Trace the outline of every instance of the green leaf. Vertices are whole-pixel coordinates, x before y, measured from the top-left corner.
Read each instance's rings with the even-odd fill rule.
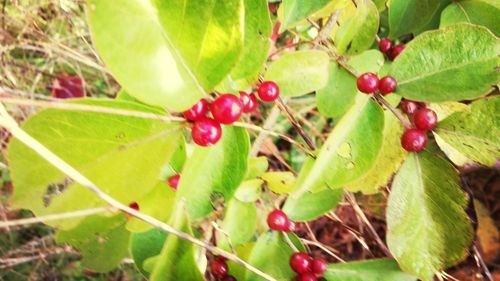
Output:
[[[440,0],[391,0],[389,7],[389,15],[390,37],[395,38],[405,34],[411,33],[430,22],[433,16],[437,11],[440,5]]]
[[[269,38],[272,32],[272,27],[269,12],[267,0],[245,0],[245,25],[243,51],[239,60],[235,67],[231,72],[232,79],[252,78],[256,78],[266,62],[270,46],[270,42]]]
[[[351,54],[349,55],[357,54],[369,48],[375,39],[379,26],[379,15],[377,7],[371,0],[363,0],[357,2],[354,13],[349,17],[344,20],[340,21],[338,28],[334,30],[334,37],[333,37],[336,48],[339,54]]]
[[[270,64],[264,79],[273,81],[278,84],[280,91],[280,95],[286,97],[291,97],[303,95],[320,89],[324,87],[328,80],[328,74],[329,56],[324,51],[308,50],[303,50],[285,54],[275,61]]]
[[[354,103],[356,95],[358,92],[356,85],[356,78],[346,70],[338,65],[336,62],[331,62],[329,66],[329,78],[325,87],[317,91],[316,98],[318,109],[322,115],[329,117],[336,118],[344,114]],[[346,63],[359,73],[370,72],[378,72],[384,63],[384,56],[378,50],[368,50],[357,56],[350,57]]]
[[[178,49],[168,38],[160,26],[156,16],[156,12],[148,0],[122,0],[118,9],[115,2],[104,0],[89,0],[88,5],[88,20],[91,30],[93,41],[101,57],[107,66],[126,91],[130,95],[146,103],[161,106],[166,106],[175,110],[184,110],[193,104],[205,94],[204,89],[184,60],[178,53]],[[207,74],[199,72],[199,76]]]
[[[195,258],[195,246],[190,242],[173,235],[169,235],[166,240],[162,250],[150,275],[150,281],[169,281],[184,280],[201,281],[205,280],[202,273],[198,269]],[[193,235],[187,213],[182,202],[176,205],[176,207],[169,224],[176,229],[180,230],[191,235]]]
[[[424,281],[432,281],[434,274],[438,271],[455,264],[466,256],[467,250],[473,238],[473,231],[466,213],[464,210],[468,203],[466,193],[461,190],[459,177],[457,172],[451,164],[444,159],[424,151],[417,154],[412,153],[403,165],[394,179],[388,202],[387,213],[387,221],[388,229],[387,240],[389,248],[403,270],[418,277]]]
[[[283,0],[279,8],[278,13],[278,19],[281,24],[280,32],[282,32],[294,24],[306,18],[310,15],[318,11],[328,4],[329,4],[330,0]]]
[[[370,260],[358,262],[351,262],[345,263],[329,264],[326,272],[325,272],[323,277],[328,281],[334,281],[338,280],[347,281],[416,281],[416,278],[403,272],[395,261],[391,259],[373,259],[375,260]]]
[[[500,21],[498,17],[500,13],[500,5],[498,1],[492,0],[466,0],[462,1],[456,1],[447,6],[445,10],[442,12],[440,25],[441,27],[450,25],[461,22],[466,22],[485,26],[491,30],[496,36],[500,36]]]
[[[138,269],[145,277],[149,277],[149,271],[145,270],[144,266],[144,262],[148,259],[152,257],[158,256],[160,254],[168,234],[161,230],[156,228],[153,228],[148,231],[140,233],[132,233],[130,241],[130,252],[133,259],[135,265]]]
[[[260,179],[254,179],[252,180],[247,180],[242,182],[236,191],[234,197],[241,201],[249,203],[254,202],[259,198],[262,192],[262,186],[264,182]]]
[[[250,241],[254,237],[257,226],[257,210],[254,202],[250,203],[243,202],[233,197],[229,202],[225,210],[225,214],[222,226],[224,233],[218,232],[217,246],[223,249],[230,251],[232,246],[235,247]]]
[[[58,109],[46,109],[32,116],[21,126],[25,131],[92,181],[114,198],[125,204],[139,200],[151,191],[157,183],[161,167],[168,162],[180,139],[180,128],[178,124],[168,124],[160,120],[133,117],[113,114],[84,111],[73,111]],[[12,208],[24,208],[32,210],[36,215],[59,213],[107,205],[92,192],[78,184],[67,181],[65,175],[29,148],[14,138],[8,148],[12,178],[16,186],[11,202]],[[77,101],[77,103],[105,110],[110,108],[163,114],[157,110],[140,104],[114,100],[85,99]],[[51,222],[50,225],[68,228],[74,226],[84,218],[74,218],[70,220]],[[64,187],[63,192],[57,191]]]
[[[275,231],[271,231],[262,234],[257,241],[248,259],[249,263],[264,272],[281,281],[290,280],[295,274],[290,267],[289,263],[289,259],[293,252],[293,251],[284,239],[283,233]],[[251,271],[247,271],[245,281],[259,281],[265,280]]]
[[[476,98],[487,94],[492,86],[499,82],[499,75],[496,68],[499,64],[498,54],[500,50],[499,40],[490,32],[486,28],[467,24],[459,24],[447,27],[441,30],[427,32],[417,37],[408,44],[404,52],[393,62],[390,74],[396,78],[398,82],[397,94],[413,100],[439,102],[440,101],[453,101]]]
[[[384,126],[382,146],[378,157],[375,163],[368,173],[354,182],[347,185],[346,189],[353,192],[361,191],[365,194],[372,194],[377,192],[380,187],[386,186],[393,175],[399,168],[407,155],[406,151],[400,146],[400,137],[403,132],[403,128],[401,125],[399,120],[389,111],[384,111]]]
[[[229,269],[230,274],[236,278],[238,280],[245,280],[245,276],[247,271],[244,267],[230,260],[227,261],[227,262]],[[255,242],[250,242],[235,248],[236,254],[239,258],[240,258],[245,261],[248,261],[248,258],[252,251],[255,244]]]
[[[246,176],[245,179],[253,179],[261,175],[267,171],[269,165],[266,157],[260,156],[262,157],[253,157],[249,158],[248,171]]]
[[[126,256],[128,252],[128,248],[130,233],[125,229],[124,225],[126,220],[124,214],[119,214],[112,217],[107,217],[96,215],[85,217],[79,225],[71,230],[59,231],[56,236],[57,243],[66,243],[70,244],[79,250],[83,258],[82,265],[98,272],[107,272],[117,267]]]
[[[174,190],[164,182],[159,182],[153,189],[153,190],[142,199],[137,201],[141,212],[157,219],[164,222],[167,222],[173,210],[175,202],[175,198],[176,194]],[[153,226],[137,218],[133,217],[128,222],[126,227],[129,231],[134,232],[143,232],[148,230],[153,227]]]
[[[435,132],[441,139],[468,158],[487,166],[492,166],[500,156],[500,97],[494,96],[474,102],[467,110],[460,112],[454,113],[444,120],[439,122]]]
[[[266,172],[261,177],[265,182],[268,188],[273,192],[279,194],[287,194],[293,189],[293,185],[296,179],[293,173],[289,172]]]
[[[356,180],[368,172],[370,168],[374,165],[380,150],[382,143],[382,134],[384,123],[384,116],[383,111],[379,105],[368,96],[360,94],[356,97],[355,104],[339,121],[332,131],[319,153],[317,158],[310,171],[303,181],[299,180],[297,190],[316,192],[324,188],[325,185],[331,188],[338,188]]]
[[[200,219],[207,215],[213,210],[211,200],[215,196],[223,196],[226,202],[228,202],[243,179],[247,172],[249,148],[249,138],[245,129],[231,126],[224,126],[221,139],[216,145],[208,147],[202,147],[198,146],[194,149],[193,153],[186,163],[179,184],[177,195],[177,201],[185,199],[190,217],[194,220]]]

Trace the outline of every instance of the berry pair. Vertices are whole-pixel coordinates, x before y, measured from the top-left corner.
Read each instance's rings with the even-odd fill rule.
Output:
[[[267,221],[269,228],[273,230],[280,231],[289,232],[293,232],[296,228],[296,223],[290,220],[289,219],[283,211],[276,209],[274,210],[268,214]]]
[[[236,281],[235,277],[228,274],[229,270],[227,263],[225,258],[218,256],[211,262],[210,266],[210,270],[213,275],[217,278],[222,281]]]
[[[321,258],[314,258],[310,257],[307,253],[299,252],[295,252],[291,257],[289,262],[292,270],[298,274],[296,280],[299,281],[316,281],[318,276],[319,277],[323,275],[327,268],[327,264],[325,260]]]
[[[397,87],[397,83],[395,79],[391,76],[386,76],[379,80],[378,75],[368,72],[370,73],[365,73],[358,77],[357,82],[357,86],[358,90],[364,93],[370,94],[375,92],[378,90],[382,95],[386,95],[395,91]]]
[[[401,144],[404,149],[411,152],[416,152],[420,151],[424,149],[427,143],[427,130],[431,130],[435,128],[438,122],[437,114],[432,110],[425,107],[425,103],[420,103],[412,101],[406,100],[401,103],[402,109],[410,118],[413,122],[415,128],[411,128],[406,130],[401,137]]]
[[[379,41],[378,46],[379,46],[379,50],[383,53],[391,60],[393,60],[397,58],[405,48],[405,45],[403,44],[396,45],[394,46],[392,41],[388,38],[384,38]]]

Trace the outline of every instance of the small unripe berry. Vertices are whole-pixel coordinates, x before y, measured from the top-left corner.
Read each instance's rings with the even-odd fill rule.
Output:
[[[226,277],[228,273],[228,267],[227,262],[221,259],[214,259],[210,265],[210,267],[211,271],[214,276],[220,278]]]
[[[319,276],[322,276],[325,271],[326,273],[327,267],[327,263],[324,259],[320,258],[314,258],[312,264],[312,272]]]
[[[435,128],[438,122],[437,114],[432,110],[430,109],[425,108],[415,111],[415,112],[413,116],[413,120],[416,127],[423,130],[430,130]]]
[[[180,176],[181,175],[177,174],[172,176],[167,179],[167,183],[172,189],[177,190],[177,187],[179,182]]]
[[[258,106],[258,101],[256,96],[252,93],[253,94],[248,94],[242,91],[240,91],[240,100],[243,106],[243,111],[244,113],[248,113],[252,112],[256,110]]]
[[[386,76],[381,79],[380,79],[378,88],[380,92],[382,95],[386,95],[393,92],[397,89],[397,83],[395,79],[391,76]]]
[[[271,81],[263,81],[259,86],[258,90],[258,94],[259,98],[265,102],[272,102],[276,100],[279,96],[279,88],[277,84]]]
[[[317,279],[316,275],[310,272],[306,272],[308,273],[304,273],[297,276],[296,279],[298,281],[317,281]]]
[[[378,44],[379,50],[383,53],[388,53],[391,49],[393,45],[392,41],[391,40],[387,38],[384,38],[380,40]]]
[[[312,271],[312,263],[313,261],[311,257],[306,253],[300,252],[296,252],[291,256],[290,261],[290,265],[293,271],[300,274],[306,273]]]
[[[218,142],[221,137],[222,133],[222,129],[219,123],[214,120],[210,118],[205,118],[195,122],[193,125],[191,134],[193,141],[197,144],[201,146],[207,146],[212,145]]]
[[[379,80],[376,74],[372,73],[365,73],[358,77],[357,82],[357,87],[359,91],[369,94],[369,93],[373,93],[378,90]]]
[[[401,137],[401,144],[404,149],[411,152],[418,152],[424,149],[427,143],[427,136],[425,131],[418,129],[407,129],[403,134]]]
[[[392,48],[390,52],[390,56],[391,60],[394,60],[402,53],[406,46],[404,44],[400,44],[393,47]]]
[[[205,99],[201,99],[189,109],[183,112],[184,117],[189,121],[196,121],[205,118],[209,110],[209,102]]]
[[[278,231],[287,231],[288,221],[289,221],[287,216],[283,211],[276,209],[269,213],[267,218],[267,222],[270,229]]]
[[[239,98],[234,95],[230,94],[223,94],[216,98],[212,103],[210,107],[211,112],[215,120],[223,124],[230,124],[234,122],[240,118],[242,114],[243,106]]]

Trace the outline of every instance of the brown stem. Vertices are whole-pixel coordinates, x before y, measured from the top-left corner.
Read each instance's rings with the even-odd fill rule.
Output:
[[[378,93],[374,93],[373,96],[375,99],[376,100],[388,109],[397,117],[406,129],[411,128],[411,125],[409,121],[397,110],[386,100],[377,92]]]
[[[299,134],[304,140],[308,146],[313,151],[317,149],[316,145],[315,145],[311,139],[304,130],[301,125],[296,119],[293,115],[288,107],[281,98],[278,98],[276,102],[278,106],[281,110],[287,117],[295,128]]]

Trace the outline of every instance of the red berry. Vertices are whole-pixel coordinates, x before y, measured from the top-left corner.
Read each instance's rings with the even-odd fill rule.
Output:
[[[423,130],[430,130],[436,127],[436,126],[438,122],[437,114],[432,110],[430,109],[424,108],[416,111],[413,116],[413,120],[416,127]]]
[[[178,183],[179,183],[180,176],[181,175],[177,174],[175,175],[174,175],[168,178],[167,182],[168,184],[172,189],[177,190]]]
[[[392,48],[390,52],[390,56],[391,60],[395,60],[401,53],[405,48],[406,46],[404,44],[400,44],[393,47]]]
[[[288,218],[286,214],[280,210],[276,209],[269,213],[267,219],[268,226],[273,230],[280,231],[287,231],[288,222]]]
[[[294,221],[288,220],[286,225],[286,229],[285,232],[294,232],[296,230],[297,226],[297,225]]]
[[[183,112],[184,117],[188,120],[191,121],[196,121],[205,118],[209,110],[209,102],[205,99],[201,99],[189,109]]]
[[[223,94],[216,98],[212,103],[210,109],[213,116],[215,120],[223,124],[230,124],[234,122],[240,118],[242,114],[243,104],[237,96],[230,94]]]
[[[308,272],[301,274],[297,276],[296,280],[299,281],[317,281],[317,276],[316,278],[315,274]]]
[[[279,88],[277,84],[271,81],[265,81],[260,84],[260,85],[258,89],[258,95],[260,99],[266,102],[272,102],[276,100],[279,96]]]
[[[137,202],[131,202],[128,206],[128,207],[137,211],[139,211],[139,206]]]
[[[404,149],[411,152],[417,152],[422,150],[425,148],[427,141],[427,136],[425,131],[418,129],[407,129],[403,134],[401,138],[401,144]]]
[[[218,259],[215,259],[211,264],[210,266],[212,274],[216,277],[221,278],[226,277],[228,273],[228,266],[226,262],[222,260]]]
[[[242,91],[240,91],[240,100],[243,106],[243,111],[244,113],[248,113],[252,112],[256,110],[258,106],[258,102],[256,96],[253,94],[248,94]]]
[[[381,94],[385,95],[391,93],[395,91],[397,87],[397,83],[395,79],[391,76],[385,76],[379,81],[379,85],[378,88]]]
[[[314,258],[312,264],[312,272],[319,276],[322,276],[325,271],[326,273],[327,267],[327,261],[321,258]]]
[[[227,276],[221,279],[221,281],[237,281],[237,280],[234,276],[230,275]]]
[[[53,80],[51,95],[56,98],[62,99],[73,98],[77,98],[84,97],[84,93],[83,88],[84,85],[82,80],[78,77],[69,75],[60,75]]]
[[[372,73],[363,73],[357,80],[357,86],[358,90],[364,93],[371,93],[375,92],[378,88],[379,82],[379,80],[376,74]]]
[[[290,261],[290,265],[293,271],[300,274],[311,272],[312,268],[311,269],[313,260],[307,253],[300,252],[296,252],[291,256]]]
[[[195,122],[193,125],[191,134],[193,141],[197,144],[201,146],[207,146],[212,145],[218,142],[221,137],[222,131],[220,124],[214,120],[210,118],[205,118]]]
[[[409,100],[403,100],[400,105],[403,112],[404,112],[409,115],[411,115],[417,110],[419,106],[417,102]]]
[[[387,38],[384,38],[380,40],[378,44],[379,48],[380,51],[384,53],[388,53],[391,49],[393,45],[392,41],[391,40]]]

